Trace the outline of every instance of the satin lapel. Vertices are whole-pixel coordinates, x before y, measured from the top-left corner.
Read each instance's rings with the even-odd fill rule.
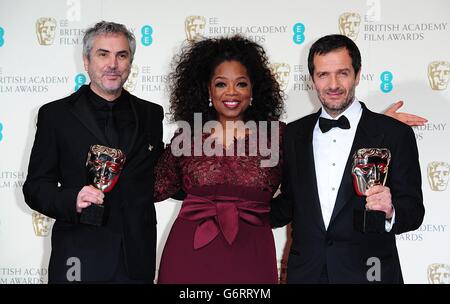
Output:
[[[320,114],[320,110],[316,115],[311,116],[307,126],[301,129],[296,139],[295,148],[297,171],[298,176],[304,176],[308,177],[302,180],[307,184],[302,187],[306,193],[300,193],[306,204],[311,204],[313,215],[318,220],[314,222],[319,223],[322,231],[325,232],[325,227],[322,214],[318,193],[316,178],[315,166],[312,141],[313,137],[313,130],[318,118]]]
[[[353,155],[358,149],[362,148],[379,147],[384,137],[384,134],[379,132],[372,121],[374,114],[366,108],[366,106],[361,101],[363,111],[355,136],[352,146],[345,168],[333,211],[330,221],[330,225],[342,209],[351,199],[355,194],[351,172],[353,159]]]
[[[107,145],[107,140],[104,134],[100,128],[99,128],[91,111],[88,104],[88,101],[85,96],[81,91],[79,94],[74,94],[74,98],[72,106],[70,110],[89,131],[100,141],[99,144]]]

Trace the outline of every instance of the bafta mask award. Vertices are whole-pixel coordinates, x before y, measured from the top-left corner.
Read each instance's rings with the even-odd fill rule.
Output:
[[[388,172],[388,168],[391,158],[391,154],[389,150],[385,148],[364,148],[356,151],[353,157],[352,173],[354,185],[356,192],[359,196],[364,196],[367,190],[371,187],[377,185],[384,185],[386,181]],[[353,221],[355,230],[366,233],[369,232],[381,233],[385,231],[385,213],[381,211],[371,210],[356,208],[354,211],[354,216]]]
[[[111,191],[117,182],[126,159],[125,155],[121,150],[99,145],[92,145],[89,150],[86,165],[89,179],[94,187],[105,193]],[[104,219],[104,205],[92,204],[83,210],[80,217],[80,222],[86,224],[101,226]]]

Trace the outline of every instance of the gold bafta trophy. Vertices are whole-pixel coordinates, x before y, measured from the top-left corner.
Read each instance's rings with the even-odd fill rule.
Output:
[[[94,187],[105,193],[111,191],[117,182],[126,159],[125,155],[121,150],[99,145],[92,145],[89,150],[86,165],[89,180]],[[104,205],[92,204],[83,210],[80,217],[80,223],[87,224],[98,226],[102,226],[104,219]]]
[[[366,191],[371,187],[377,185],[384,185],[387,178],[388,168],[391,158],[391,154],[389,150],[385,148],[364,148],[356,151],[353,156],[352,173],[354,185],[356,192],[359,196],[365,196]],[[356,208],[354,211],[354,215],[353,222],[355,230],[365,233],[370,232],[383,233],[385,230],[385,221],[386,215],[383,211],[371,210]]]

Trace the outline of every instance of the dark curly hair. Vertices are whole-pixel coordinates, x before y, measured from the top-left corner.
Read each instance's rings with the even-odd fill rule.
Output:
[[[244,120],[265,121],[278,120],[284,109],[283,105],[284,95],[276,79],[270,69],[266,53],[262,46],[241,36],[237,35],[232,37],[214,38],[209,38],[196,42],[186,42],[179,55],[175,57],[172,63],[172,70],[168,78],[168,88],[170,92],[170,111],[172,121],[184,120],[192,126],[194,119],[194,113],[202,113],[203,122],[218,118],[214,107],[209,107],[209,94],[208,87],[216,67],[225,61],[235,60],[245,66],[251,82],[253,102],[251,107],[248,107],[244,115]]]

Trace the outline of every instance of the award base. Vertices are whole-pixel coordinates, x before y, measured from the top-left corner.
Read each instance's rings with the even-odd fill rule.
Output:
[[[103,222],[104,209],[105,209],[103,205],[93,204],[90,205],[90,206],[82,210],[80,218],[80,223],[85,224],[97,226],[101,226]]]
[[[385,233],[385,226],[386,214],[382,211],[371,210],[355,209],[354,211],[353,218],[354,230],[364,233]]]

